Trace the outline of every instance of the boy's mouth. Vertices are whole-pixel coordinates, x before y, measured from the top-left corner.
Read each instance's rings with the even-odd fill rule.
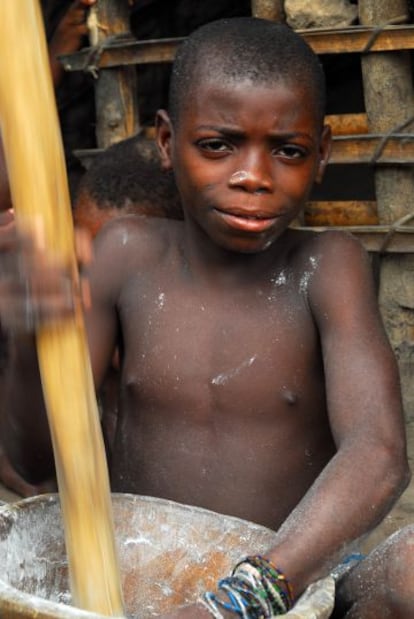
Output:
[[[221,219],[227,223],[230,227],[245,231],[258,232],[262,232],[273,226],[277,218],[276,216],[270,217],[267,215],[259,213],[248,213],[239,211],[235,212],[223,211],[218,209],[214,209]]]

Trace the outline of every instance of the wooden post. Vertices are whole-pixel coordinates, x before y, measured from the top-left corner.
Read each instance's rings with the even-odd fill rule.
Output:
[[[270,20],[281,22],[285,21],[284,0],[251,0],[251,8],[253,16]]]
[[[379,300],[385,326],[399,363],[406,419],[414,422],[414,256],[410,254],[384,256],[381,261]],[[407,52],[398,52],[386,53],[379,52],[374,54],[365,53],[362,57],[362,68],[365,102],[370,133],[388,133],[414,116],[414,100],[410,59]],[[413,210],[414,182],[414,174],[411,168],[387,165],[376,168],[375,182],[379,221],[384,224],[391,224]],[[378,26],[388,23],[408,21],[408,8],[406,0],[389,0],[382,2],[375,0],[359,0],[359,14],[361,24]]]
[[[104,69],[100,69],[95,86],[95,101],[97,122],[96,127],[97,144],[99,148],[104,148],[137,132],[139,128],[139,118],[137,100],[136,72],[135,66]],[[98,0],[97,5],[91,9],[89,22],[91,43],[96,45],[98,49],[110,37],[117,34],[126,34],[130,31],[128,1]]]

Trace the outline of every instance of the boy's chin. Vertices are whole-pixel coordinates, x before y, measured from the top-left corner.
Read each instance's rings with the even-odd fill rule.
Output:
[[[261,239],[233,239],[232,241],[224,240],[222,242],[218,241],[216,244],[223,249],[233,253],[253,255],[262,253],[269,249],[278,240],[278,236],[272,236],[272,237]]]

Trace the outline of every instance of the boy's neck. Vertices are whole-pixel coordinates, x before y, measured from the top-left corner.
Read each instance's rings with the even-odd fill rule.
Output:
[[[238,285],[241,281],[246,282],[250,277],[254,280],[279,264],[285,255],[290,235],[288,230],[267,249],[260,252],[250,253],[237,252],[224,249],[216,244],[200,229],[195,230],[190,222],[185,220],[182,247],[184,260],[190,273],[199,280],[212,281],[218,284],[223,283],[229,284],[233,282]]]

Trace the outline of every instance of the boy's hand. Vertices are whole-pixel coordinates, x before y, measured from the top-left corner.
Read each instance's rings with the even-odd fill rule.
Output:
[[[73,313],[75,295],[80,293],[75,291],[70,273],[57,259],[50,256],[32,238],[17,231],[12,212],[0,213],[0,321],[5,330],[24,332],[33,332],[38,325],[63,318]],[[84,234],[81,233],[78,253],[80,262],[87,262],[90,257],[90,244]]]
[[[24,498],[50,492],[56,492],[57,488],[56,484],[53,479],[50,480],[42,484],[34,485],[29,483],[22,478],[12,466],[8,458],[3,451],[2,447],[0,445],[0,480],[6,488]]]
[[[92,5],[96,3],[96,0],[75,0],[68,9],[57,26],[49,45],[49,51],[55,55],[74,52],[78,50],[83,36],[88,34],[87,23],[87,18],[88,10]]]
[[[83,37],[88,34],[87,20],[88,10],[91,6],[95,4],[97,0],[75,0],[70,6],[59,23],[49,43],[49,55],[53,81],[56,87],[63,74],[63,68],[56,56],[73,53],[79,49],[81,45]]]

